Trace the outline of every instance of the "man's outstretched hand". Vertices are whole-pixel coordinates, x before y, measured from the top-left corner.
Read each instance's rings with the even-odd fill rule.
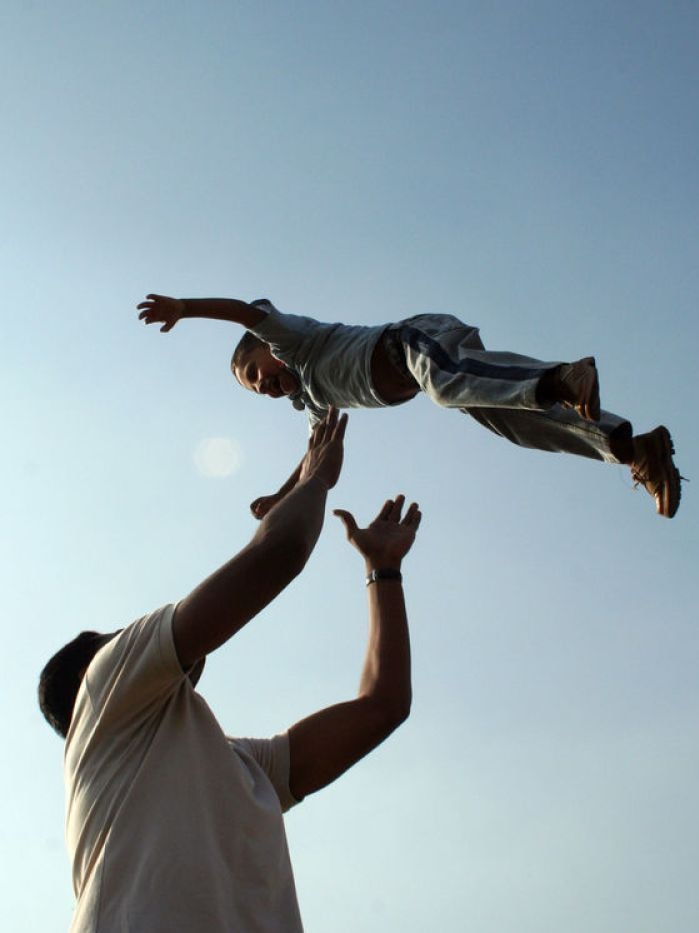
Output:
[[[256,519],[261,520],[293,489],[298,482],[311,476],[316,476],[329,488],[335,485],[341,469],[343,457],[343,441],[347,420],[347,414],[338,419],[337,409],[330,409],[326,418],[317,425],[310,439],[308,448],[303,460],[278,493],[259,497],[250,504],[251,512]]]
[[[307,452],[301,465],[299,483],[312,478],[319,479],[329,490],[337,483],[343,463],[343,443],[348,417],[346,413],[339,417],[337,408],[331,407],[324,419],[317,424],[310,438]]]
[[[376,518],[367,528],[361,529],[350,512],[338,508],[332,512],[343,521],[349,542],[365,557],[367,569],[399,569],[403,558],[411,548],[421,520],[421,513],[416,502],[410,505],[402,519],[401,515],[405,501],[404,495],[399,495],[394,499],[387,500]]]
[[[172,329],[175,325],[185,314],[185,304],[181,299],[155,294],[148,294],[145,300],[136,305],[139,312],[139,320],[143,320],[146,324],[161,323],[160,332],[166,332]]]

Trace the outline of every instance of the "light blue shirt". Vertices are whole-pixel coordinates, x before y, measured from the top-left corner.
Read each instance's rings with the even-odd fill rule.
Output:
[[[259,299],[251,303],[268,314],[261,322],[250,330],[270,346],[272,354],[286,365],[296,376],[300,385],[300,391],[290,398],[295,408],[306,408],[310,429],[325,416],[330,406],[341,408],[371,408],[384,407],[388,404],[376,393],[371,376],[371,359],[375,347],[388,324],[370,326],[320,322],[311,318],[281,313],[266,299]]]

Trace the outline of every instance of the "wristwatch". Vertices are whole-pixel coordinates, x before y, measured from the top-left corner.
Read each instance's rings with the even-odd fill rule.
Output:
[[[396,569],[386,568],[388,569],[374,569],[366,577],[366,586],[381,580],[395,580],[402,583],[402,575],[400,571]]]

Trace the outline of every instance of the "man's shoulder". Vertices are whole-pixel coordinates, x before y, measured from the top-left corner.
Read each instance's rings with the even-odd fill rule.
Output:
[[[185,675],[179,664],[172,634],[172,620],[176,606],[169,604],[141,617],[116,633],[115,637],[100,649],[92,660],[83,678],[84,698],[96,712],[109,706],[119,710],[123,704],[167,691],[168,686],[181,680]]]

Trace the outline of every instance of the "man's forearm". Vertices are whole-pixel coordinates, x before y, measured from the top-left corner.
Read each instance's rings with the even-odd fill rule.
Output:
[[[285,496],[297,485],[300,476],[303,463],[303,459],[290,476],[279,489],[278,494],[280,496]]]
[[[191,318],[206,318],[239,324],[247,328],[256,326],[267,314],[255,306],[237,299],[207,298],[187,298],[182,300],[185,310],[184,317]]]
[[[398,722],[407,716],[410,709],[412,694],[409,632],[402,583],[398,580],[377,580],[368,586],[369,613],[370,627],[366,656],[360,682],[359,695],[377,702]]]
[[[237,555],[216,571],[179,603],[175,617],[175,641],[180,662],[185,667],[219,647],[270,603],[303,569],[313,549],[322,527],[327,488],[320,480],[313,478],[302,482],[268,518],[264,520],[250,543]]]
[[[296,478],[288,493],[263,519],[252,541],[253,545],[262,543],[270,547],[278,546],[297,552],[304,565],[316,543],[323,525],[328,489],[322,481],[314,476],[298,483],[301,464],[295,473]]]
[[[295,724],[289,730],[290,752],[290,789],[298,800],[330,783],[388,737],[409,715],[411,699],[409,636],[401,584],[394,581],[383,582],[369,586],[370,620],[369,638],[358,696],[353,700],[330,706]]]

